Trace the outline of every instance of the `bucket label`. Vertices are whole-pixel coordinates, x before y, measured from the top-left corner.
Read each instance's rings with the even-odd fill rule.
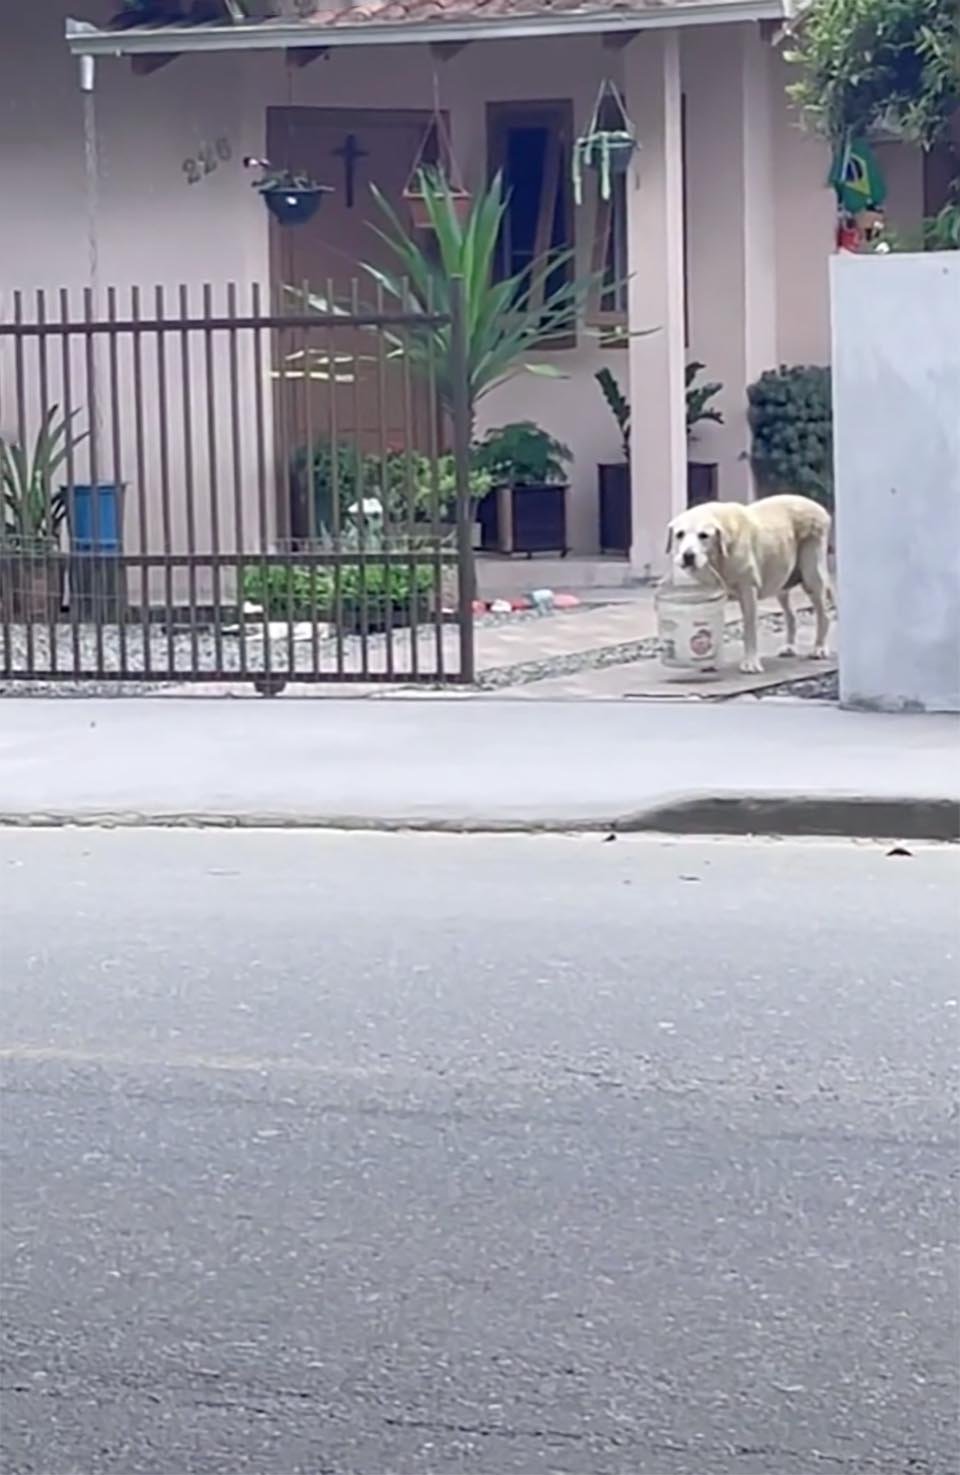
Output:
[[[713,637],[709,629],[702,628],[695,631],[691,637],[689,643],[691,653],[696,657],[701,659],[712,654],[714,647]]]

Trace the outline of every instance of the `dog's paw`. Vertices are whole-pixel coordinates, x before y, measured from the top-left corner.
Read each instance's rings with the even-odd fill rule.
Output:
[[[809,654],[808,659],[813,660],[826,660],[829,656],[829,652],[825,646],[816,646]]]
[[[764,668],[760,659],[756,657],[752,658],[745,658],[741,661],[739,669],[743,674],[762,674]]]
[[[792,645],[787,645],[780,649],[777,655],[781,658],[791,658],[796,657],[797,653],[796,647]]]

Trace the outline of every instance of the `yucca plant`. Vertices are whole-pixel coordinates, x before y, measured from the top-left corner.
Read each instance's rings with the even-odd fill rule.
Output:
[[[528,360],[550,337],[571,331],[602,274],[560,281],[575,257],[571,250],[548,250],[521,272],[496,280],[497,247],[508,204],[500,173],[474,198],[465,216],[458,210],[449,182],[437,170],[422,170],[417,180],[430,224],[430,233],[409,231],[383,195],[373,190],[385,224],[374,228],[394,259],[393,270],[364,262],[364,270],[403,312],[446,314],[451,310],[453,280],[462,280],[470,429],[472,437],[476,406],[483,397],[519,372],[528,372],[547,377],[564,377],[555,365]],[[445,408],[452,409],[454,376],[450,326],[411,329],[399,351],[407,351],[415,368],[435,372],[438,391]]]
[[[5,544],[53,546],[57,541],[66,513],[65,496],[53,488],[55,475],[74,450],[86,437],[88,432],[73,434],[71,428],[79,409],[66,416],[60,416],[59,406],[54,405],[44,415],[31,452],[16,443],[0,437],[0,493],[2,497],[2,536]]]

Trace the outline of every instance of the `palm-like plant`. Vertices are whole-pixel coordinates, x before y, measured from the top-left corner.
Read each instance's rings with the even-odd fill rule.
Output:
[[[462,288],[470,428],[472,435],[476,403],[498,386],[520,372],[563,378],[558,367],[528,360],[550,337],[569,332],[603,274],[569,280],[567,273],[575,254],[570,250],[550,250],[521,271],[498,281],[496,271],[498,243],[508,204],[500,174],[496,175],[486,190],[475,197],[465,218],[459,218],[447,179],[434,169],[419,172],[418,183],[430,222],[430,231],[416,234],[406,228],[388,201],[373,189],[386,224],[374,228],[395,259],[393,271],[364,262],[364,269],[403,312],[445,315],[451,312],[453,282],[459,278]],[[414,366],[435,375],[440,400],[449,411],[453,404],[454,369],[450,326],[412,328],[404,344]]]
[[[73,435],[71,428],[79,409],[68,416],[60,416],[59,406],[54,405],[44,415],[31,452],[21,445],[0,437],[0,502],[2,509],[0,536],[5,542],[21,545],[56,543],[66,512],[65,499],[61,493],[53,493],[53,483],[57,472],[88,432]]]

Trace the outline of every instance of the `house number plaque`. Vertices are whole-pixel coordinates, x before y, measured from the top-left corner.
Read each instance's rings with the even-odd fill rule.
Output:
[[[218,168],[220,163],[229,161],[232,156],[232,149],[229,139],[220,136],[213,144],[205,144],[196,154],[185,159],[182,165],[182,170],[189,185],[195,185]]]

